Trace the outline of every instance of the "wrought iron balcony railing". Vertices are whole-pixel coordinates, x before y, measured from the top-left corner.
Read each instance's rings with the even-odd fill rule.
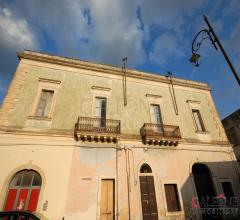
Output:
[[[78,117],[78,121],[75,125],[75,138],[78,139],[82,139],[84,138],[90,140],[88,139],[101,140],[111,140],[115,141],[115,139],[119,137],[120,133],[120,120],[116,120],[101,118],[82,117]]]
[[[142,128],[141,134],[144,141],[144,142],[149,143],[162,143],[167,144],[165,143],[172,145],[170,144],[176,145],[176,141],[174,140],[181,138],[180,130],[178,126],[169,125],[159,124],[149,123],[145,123]]]

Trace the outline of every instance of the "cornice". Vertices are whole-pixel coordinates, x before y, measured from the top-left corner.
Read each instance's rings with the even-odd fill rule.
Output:
[[[62,137],[68,137],[73,138],[73,129],[57,129],[33,130],[23,130],[23,128],[21,127],[5,126],[1,126],[0,129],[0,135],[1,133],[4,134],[22,135],[37,136],[45,136]]]
[[[74,130],[72,129],[65,130],[61,129],[37,130],[24,130],[20,127],[1,126],[0,129],[0,134],[24,135],[31,136],[39,136],[60,137],[67,137],[72,138],[73,141],[74,139]],[[203,142],[197,139],[182,138],[178,140],[179,144],[194,144],[210,146],[210,145],[215,146],[228,147],[232,145],[229,142],[225,141],[217,141]],[[140,135],[136,134],[128,134],[124,133],[119,136],[119,142],[124,141],[133,141],[142,142],[142,139]]]
[[[122,68],[112,66],[108,65],[95,63],[76,59],[51,55],[44,53],[37,52],[26,50],[25,51],[16,53],[18,54],[19,59],[26,59],[43,62],[55,64],[77,68],[100,72],[107,73],[115,75],[119,75],[121,76],[123,75]],[[151,73],[148,73],[130,69],[126,69],[126,76],[128,77],[146,80],[151,81],[166,83],[168,84],[169,80],[165,77],[164,76]],[[209,86],[207,84],[193,81],[186,80],[175,78],[173,78],[172,81],[174,85],[176,85],[193,88],[210,91],[211,90]]]

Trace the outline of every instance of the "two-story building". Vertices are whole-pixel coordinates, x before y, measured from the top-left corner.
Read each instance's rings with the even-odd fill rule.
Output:
[[[239,179],[239,171],[233,151],[227,139],[212,98],[210,89],[207,84],[174,78],[106,65],[30,51],[18,53],[20,61],[0,111],[0,210],[26,210],[34,213],[43,219],[58,220],[89,220],[93,219],[110,220],[200,219],[208,219],[216,215],[210,209],[209,213],[198,212],[209,207],[213,203],[212,198],[222,195],[232,199],[240,196]],[[222,213],[227,218],[228,214]]]

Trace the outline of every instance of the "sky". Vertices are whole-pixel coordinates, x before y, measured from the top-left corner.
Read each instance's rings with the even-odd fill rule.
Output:
[[[198,0],[135,0],[48,0],[0,0],[0,103],[2,102],[17,66],[18,62],[16,52],[26,49],[101,63],[122,67],[122,57],[128,57],[127,67],[143,71],[166,75],[167,71],[171,71],[174,77],[203,82],[208,84],[212,89],[212,95],[221,119],[240,108],[240,88],[220,51],[216,51],[208,39],[203,42],[198,52],[201,56],[199,67],[195,67],[189,62],[192,42],[198,31],[207,27],[203,19],[203,14],[207,15],[213,27],[229,56],[238,73],[240,72],[240,0],[220,0],[216,1]]]

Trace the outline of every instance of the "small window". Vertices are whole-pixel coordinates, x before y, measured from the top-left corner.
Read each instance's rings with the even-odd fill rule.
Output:
[[[147,164],[146,163],[142,165],[140,169],[140,173],[152,173],[152,171],[151,167]]]
[[[42,89],[40,98],[36,112],[36,116],[43,117],[48,117],[49,115],[52,103],[52,102],[54,91],[48,90],[43,90]]]
[[[221,183],[222,185],[222,189],[223,187],[224,194],[226,198],[226,202],[227,206],[233,206],[237,204],[233,204],[235,195],[233,191],[232,186],[230,182],[223,182]]]
[[[192,109],[192,113],[193,115],[194,121],[197,131],[205,132],[206,130],[204,126],[202,118],[200,113],[199,110],[195,109]]]
[[[178,193],[177,186],[176,184],[164,184],[165,192],[166,197],[167,205],[168,212],[172,212],[181,211],[180,203],[179,201],[179,197]]]
[[[151,109],[153,116],[154,123],[161,124],[162,124],[162,118],[160,108],[160,106],[155,104],[152,104],[151,107]]]

